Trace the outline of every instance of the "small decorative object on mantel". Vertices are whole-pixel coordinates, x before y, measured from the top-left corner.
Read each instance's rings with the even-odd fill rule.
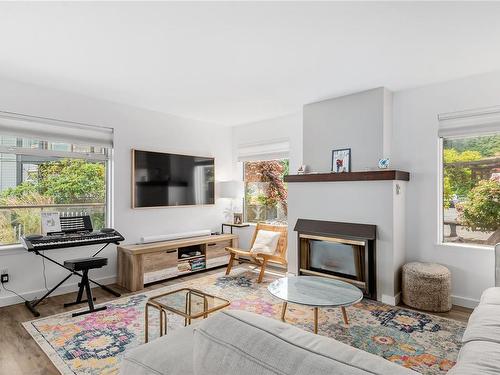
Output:
[[[243,214],[241,213],[234,213],[233,216],[233,224],[242,224],[243,222]]]
[[[306,165],[302,165],[298,168],[297,173],[298,175],[302,175],[306,173],[307,169],[307,166]]]
[[[338,149],[332,151],[332,165],[331,172],[336,173],[347,172],[351,172],[351,148],[346,148],[344,149]]]
[[[390,163],[390,159],[388,158],[381,158],[383,159],[379,159],[378,166],[381,169],[387,169],[389,167]]]

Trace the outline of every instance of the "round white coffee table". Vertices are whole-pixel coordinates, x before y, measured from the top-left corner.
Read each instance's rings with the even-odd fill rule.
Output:
[[[268,287],[268,291],[273,295],[283,301],[281,318],[284,322],[288,302],[314,307],[314,333],[318,332],[318,307],[341,307],[344,322],[347,326],[348,322],[347,312],[345,308],[354,304],[362,300],[363,294],[360,289],[351,284],[340,280],[314,276],[296,276],[281,278],[271,283]]]

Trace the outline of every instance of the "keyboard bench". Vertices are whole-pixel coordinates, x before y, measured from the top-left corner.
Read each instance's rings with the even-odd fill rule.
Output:
[[[93,298],[88,275],[89,270],[100,268],[107,265],[109,259],[102,257],[92,257],[88,258],[82,258],[64,261],[64,266],[68,269],[74,271],[82,271],[82,277],[79,287],[77,298],[75,302],[67,303],[63,305],[66,307],[87,302],[89,306],[89,309],[81,312],[77,312],[72,314],[73,317],[91,313],[97,311],[101,311],[106,309],[106,305],[95,309],[94,304],[95,297]],[[84,288],[85,289],[87,300],[82,300]]]

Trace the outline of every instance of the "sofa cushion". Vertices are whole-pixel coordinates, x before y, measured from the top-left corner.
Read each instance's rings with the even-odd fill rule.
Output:
[[[173,331],[173,332],[126,352],[120,367],[120,375],[189,375],[193,374],[193,325]]]
[[[495,342],[500,344],[500,305],[481,304],[474,310],[469,319],[469,321],[462,340],[464,343],[472,341],[488,341]]]
[[[492,287],[487,289],[482,293],[480,301],[480,304],[489,304],[500,305],[500,287]]]
[[[412,371],[388,361],[382,358],[346,345],[332,339],[313,334],[279,321],[243,311],[224,311],[212,317],[199,325],[194,331],[194,371],[196,375],[236,374],[241,375],[260,375],[283,374],[291,375],[336,374],[356,375],[361,374],[417,374]]]
[[[498,375],[500,370],[500,345],[494,342],[480,341],[472,341],[465,344],[461,349],[459,354],[457,363],[448,373],[448,375],[480,375],[478,374],[485,375],[489,374],[494,375]]]

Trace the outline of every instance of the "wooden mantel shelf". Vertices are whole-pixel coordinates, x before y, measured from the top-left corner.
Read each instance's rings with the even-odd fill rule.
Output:
[[[291,175],[285,176],[284,181],[289,183],[296,182],[324,182],[347,181],[375,181],[392,180],[409,181],[410,177],[409,172],[397,170],[379,170],[375,171],[352,172],[334,173],[323,173],[313,174]]]

